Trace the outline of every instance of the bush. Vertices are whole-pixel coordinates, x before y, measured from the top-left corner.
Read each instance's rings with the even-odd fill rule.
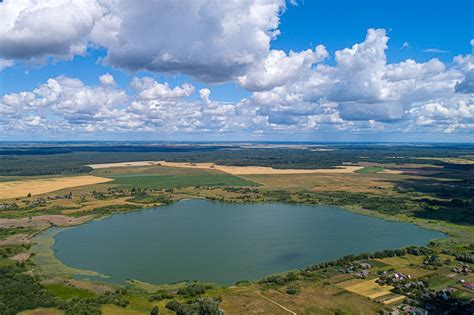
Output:
[[[179,289],[177,292],[179,295],[195,297],[194,296],[200,295],[205,293],[207,287],[203,285],[195,283],[187,286],[184,288]]]
[[[286,290],[286,293],[291,295],[295,295],[299,293],[299,291],[297,287],[291,286],[290,288],[289,286]]]
[[[173,301],[168,302],[165,307],[170,310],[173,311],[177,312],[179,308],[181,305],[180,303],[175,300],[171,300]]]
[[[158,306],[154,306],[151,311],[150,314],[151,315],[157,315],[159,314],[159,310]]]

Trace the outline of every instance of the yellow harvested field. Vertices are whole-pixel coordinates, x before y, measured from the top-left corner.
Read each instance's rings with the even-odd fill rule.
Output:
[[[6,182],[0,182],[0,199],[4,199],[22,197],[26,197],[30,192],[32,196],[72,187],[90,185],[112,181],[112,179],[94,176],[75,176],[73,177],[47,178],[48,179],[21,180]]]
[[[275,169],[270,167],[252,166],[227,166],[217,165],[213,163],[181,163],[161,161],[159,162],[162,166],[177,167],[195,168],[202,169],[213,169],[229,173],[235,175],[265,174],[301,174],[324,173],[351,173],[364,167],[359,166],[341,166],[335,169]]]
[[[392,294],[391,289],[393,289],[393,286],[387,285],[382,286],[375,282],[376,278],[371,280],[364,281],[357,283],[353,284],[353,282],[350,283],[350,285],[346,286],[342,283],[338,285],[353,293],[354,293],[373,299],[375,299],[388,294]]]
[[[382,171],[382,173],[387,174],[394,174],[399,175],[397,174],[402,174],[405,172],[398,170],[392,170],[386,169]]]
[[[210,169],[217,170],[236,175],[273,174],[312,174],[316,173],[323,174],[329,174],[352,173],[364,167],[360,166],[340,166],[334,169],[275,169],[270,167],[252,166],[225,166],[212,163],[189,163],[177,162],[155,161],[141,161],[139,162],[111,163],[103,164],[92,164],[87,166],[95,169],[116,167],[147,166],[159,165],[169,167],[191,168],[196,169]]]
[[[394,297],[390,299],[383,301],[383,304],[388,305],[394,304],[404,301],[406,297],[402,295],[401,295]]]

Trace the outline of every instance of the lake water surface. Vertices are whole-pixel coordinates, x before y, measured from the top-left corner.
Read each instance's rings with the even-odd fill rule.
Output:
[[[181,201],[168,206],[116,215],[59,232],[55,237],[53,248],[57,257],[66,265],[81,269],[93,270],[109,276],[111,282],[122,283],[128,278],[159,284],[174,282],[182,280],[198,280],[228,284],[241,280],[254,280],[271,274],[339,258],[345,255],[400,247],[410,245],[424,245],[431,239],[443,237],[442,233],[426,230],[411,224],[388,221],[352,213],[335,207],[309,206],[269,203],[265,204],[229,204],[196,199]]]

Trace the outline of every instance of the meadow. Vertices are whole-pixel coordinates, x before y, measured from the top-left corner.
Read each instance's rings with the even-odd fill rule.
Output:
[[[196,173],[190,174],[168,175],[132,173],[109,175],[108,177],[114,180],[114,184],[130,188],[153,189],[165,189],[194,186],[206,186],[210,187],[217,186],[257,186],[257,183],[224,173],[209,171],[203,171]]]

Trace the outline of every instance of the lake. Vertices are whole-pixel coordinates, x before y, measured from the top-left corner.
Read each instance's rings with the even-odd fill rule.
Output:
[[[271,203],[257,204],[239,204],[223,203],[197,199],[189,199],[162,207],[115,215],[70,229],[63,230],[56,235],[53,247],[56,256],[67,266],[94,271],[110,276],[109,281],[122,284],[128,278],[159,284],[188,280],[197,280],[227,284],[232,284],[240,280],[255,280],[271,274],[307,266],[316,263],[335,259],[350,254],[355,254],[412,245],[426,245],[429,240],[442,237],[443,234],[421,228],[412,224],[388,221],[358,214],[334,207],[310,206]]]

